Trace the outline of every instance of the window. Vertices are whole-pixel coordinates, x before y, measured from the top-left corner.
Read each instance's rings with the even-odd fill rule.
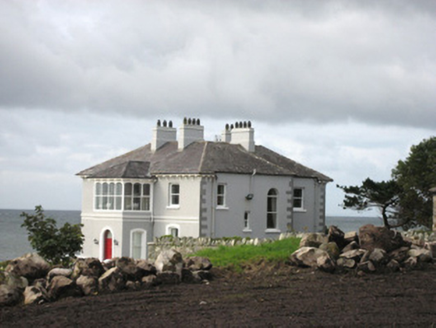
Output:
[[[95,186],[95,208],[101,210],[121,210],[122,196],[122,183],[105,183],[107,182],[102,183],[98,182]]]
[[[178,206],[180,202],[180,186],[177,184],[170,184],[169,189],[169,206]]]
[[[170,227],[172,228],[169,228],[170,235],[174,237],[178,237],[179,233],[178,229],[174,227]]]
[[[150,184],[130,183],[125,183],[124,204],[124,210],[143,211],[150,211]]]
[[[125,183],[124,185],[120,182],[97,182],[95,185],[95,210],[122,210],[123,207],[125,210],[150,211],[150,184],[132,183]],[[123,197],[124,199],[124,207],[123,204]]]
[[[179,237],[180,233],[180,226],[176,224],[171,224],[167,226],[166,227],[166,234],[175,237]]]
[[[244,229],[247,230],[249,229],[249,213],[247,210],[244,214]]]
[[[217,206],[224,207],[226,206],[225,202],[226,186],[227,185],[222,184],[218,184],[217,189]]]
[[[267,229],[276,229],[277,227],[277,192],[275,189],[271,189],[268,193],[267,200]]]
[[[293,208],[296,209],[302,209],[304,208],[303,195],[304,197],[303,189],[301,188],[295,188],[293,192]]]
[[[131,233],[131,257],[134,259],[145,259],[145,231],[143,230],[133,230]]]

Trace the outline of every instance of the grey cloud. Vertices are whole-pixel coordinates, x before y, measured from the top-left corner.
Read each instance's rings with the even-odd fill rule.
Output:
[[[435,5],[433,1],[318,1],[218,2],[204,3],[199,1],[181,2],[170,1],[154,2],[28,2],[1,2],[0,30],[8,33],[0,33],[0,108],[40,108],[70,112],[85,108],[96,113],[120,113],[136,117],[147,117],[166,114],[218,117],[230,117],[248,115],[253,119],[288,122],[303,121],[327,122],[353,119],[365,122],[434,128],[433,110],[436,102],[433,95],[436,85]]]

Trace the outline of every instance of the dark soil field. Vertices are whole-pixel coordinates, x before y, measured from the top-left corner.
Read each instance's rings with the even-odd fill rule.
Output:
[[[354,273],[338,274],[330,274],[310,269],[300,269],[285,265],[273,266],[260,264],[254,268],[247,268],[243,274],[237,274],[231,271],[212,269],[215,277],[210,283],[169,285],[155,287],[151,289],[90,297],[64,299],[53,303],[5,308],[0,308],[0,327],[6,327],[332,327],[429,327],[436,326],[436,268],[433,264],[421,270],[386,274],[371,274],[359,276]]]

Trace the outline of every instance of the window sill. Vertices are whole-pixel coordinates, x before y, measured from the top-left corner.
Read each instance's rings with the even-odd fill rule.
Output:
[[[171,210],[177,210],[181,207],[178,205],[169,205],[171,206],[167,206],[166,209]]]
[[[243,232],[246,233],[250,233],[253,231],[251,229],[247,228],[243,229]]]
[[[266,229],[265,232],[267,234],[278,234],[282,232],[278,229]]]
[[[217,205],[216,210],[229,210],[229,208],[225,206],[218,206]]]
[[[293,211],[296,212],[304,213],[308,211],[307,210],[303,208],[294,208]]]

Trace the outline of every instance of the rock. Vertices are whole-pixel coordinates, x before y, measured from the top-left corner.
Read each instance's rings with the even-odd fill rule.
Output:
[[[354,249],[356,250],[352,250],[342,253],[339,257],[341,258],[352,259],[356,261],[357,262],[359,262],[366,252],[365,250],[361,249]]]
[[[409,257],[408,253],[409,251],[409,247],[404,246],[394,250],[388,254],[390,258],[396,260],[398,263],[402,263],[403,262]]]
[[[79,289],[73,281],[73,280],[63,276],[54,276],[47,288],[50,299],[59,299],[71,296],[76,297],[82,295]]]
[[[148,288],[152,287],[158,284],[157,279],[155,275],[146,275],[148,276],[144,276],[141,280],[142,284],[143,287]]]
[[[186,268],[192,271],[205,270],[209,270],[212,268],[212,264],[208,258],[202,257],[190,257],[184,260],[185,268]]]
[[[136,265],[140,273],[140,275],[141,277],[151,275],[155,275],[156,273],[156,267],[151,263],[147,260],[141,259],[136,261]]]
[[[18,304],[22,301],[23,295],[22,290],[13,287],[6,284],[2,284],[1,286],[0,284],[0,307],[5,306],[12,306]]]
[[[105,272],[98,280],[99,291],[108,291],[112,292],[117,291],[124,289],[125,285],[125,280],[120,268],[116,267],[113,267]]]
[[[321,270],[327,272],[332,273],[335,271],[336,267],[335,263],[328,254],[327,255],[323,255],[317,258],[317,267]]]
[[[305,234],[304,234],[300,242],[299,248],[306,247],[314,247],[318,248],[321,244],[329,242],[328,241],[328,239],[326,235],[319,233],[307,233]]]
[[[424,248],[429,250],[431,253],[433,258],[436,258],[436,242],[434,241],[430,242],[425,243]]]
[[[67,268],[55,268],[51,270],[50,270],[48,274],[47,275],[47,280],[50,282],[53,277],[58,276],[70,277],[72,273],[72,270]]]
[[[78,277],[76,281],[76,285],[79,287],[83,294],[87,296],[92,295],[96,295],[98,292],[98,281],[96,277],[89,275],[82,275]]]
[[[38,286],[27,286],[23,294],[24,298],[24,303],[25,305],[34,304],[41,304],[49,301],[49,296],[47,292],[44,287]]]
[[[324,243],[319,246],[319,249],[326,251],[332,259],[336,259],[338,258],[340,254],[340,250],[338,246],[335,242],[327,242],[329,243]]]
[[[355,231],[351,231],[353,232],[346,232],[344,235],[344,239],[347,245],[348,244],[354,242],[358,243],[358,233]]]
[[[342,252],[347,252],[351,250],[357,249],[361,249],[360,248],[357,242],[355,241],[353,241],[351,242],[343,248]]]
[[[19,276],[22,276],[26,278],[31,281],[36,279],[45,277],[50,269],[49,265],[42,257],[35,253],[28,253],[21,257],[11,260],[4,271],[13,273]]]
[[[126,282],[125,288],[128,290],[139,290],[141,286],[141,283],[138,281],[132,281],[130,280]]]
[[[290,262],[293,264],[297,266],[310,267],[317,267],[317,259],[322,256],[328,256],[328,253],[326,251],[313,247],[302,247],[290,255]]]
[[[417,257],[410,257],[406,260],[405,260],[403,264],[405,268],[410,269],[415,269],[413,268],[417,267],[418,260]]]
[[[158,256],[155,262],[155,266],[158,274],[165,272],[170,272],[175,273],[179,276],[179,280],[181,279],[182,275],[183,261],[182,257],[180,253],[172,249],[168,250],[163,250]]]
[[[121,271],[124,276],[125,276],[126,280],[131,280],[133,281],[141,278],[140,275],[141,273],[137,266],[136,262],[134,259],[127,257],[116,258],[115,264]]]
[[[369,260],[376,265],[379,265],[386,264],[389,259],[386,252],[383,249],[375,248],[373,251],[369,252]]]
[[[336,263],[338,267],[341,267],[345,268],[350,269],[354,268],[356,265],[356,261],[352,259],[348,258],[340,257],[337,261]]]
[[[357,266],[357,270],[360,271],[362,271],[366,273],[371,273],[376,271],[376,269],[374,265],[371,261],[363,261],[365,262],[360,262]]]
[[[179,284],[181,281],[181,275],[177,274],[179,273],[169,271],[166,271],[162,272],[158,272],[156,276],[157,280],[156,278],[157,283],[162,284],[172,285]]]
[[[424,249],[425,248],[421,248],[417,249],[411,249],[408,251],[408,255],[411,257],[413,257],[417,258],[418,262],[425,263],[432,262],[433,258],[430,250]]]
[[[393,259],[389,261],[386,266],[390,271],[395,272],[399,271],[400,270],[400,266],[399,262],[394,259]]]
[[[91,276],[97,278],[101,276],[105,271],[105,270],[101,262],[96,258],[79,258],[81,259],[77,259],[73,266],[73,272],[71,276],[73,280],[77,279],[78,277],[82,275],[87,276]]]
[[[371,224],[363,226],[359,229],[359,240],[360,248],[365,249],[371,251],[375,248],[380,248],[388,252],[398,248],[405,245],[405,243],[400,233],[390,230],[385,227],[377,227]]]
[[[330,226],[328,231],[328,235],[327,237],[329,242],[334,242],[340,248],[338,249],[343,249],[346,245],[347,243],[344,238],[344,232],[337,227],[335,226]]]

